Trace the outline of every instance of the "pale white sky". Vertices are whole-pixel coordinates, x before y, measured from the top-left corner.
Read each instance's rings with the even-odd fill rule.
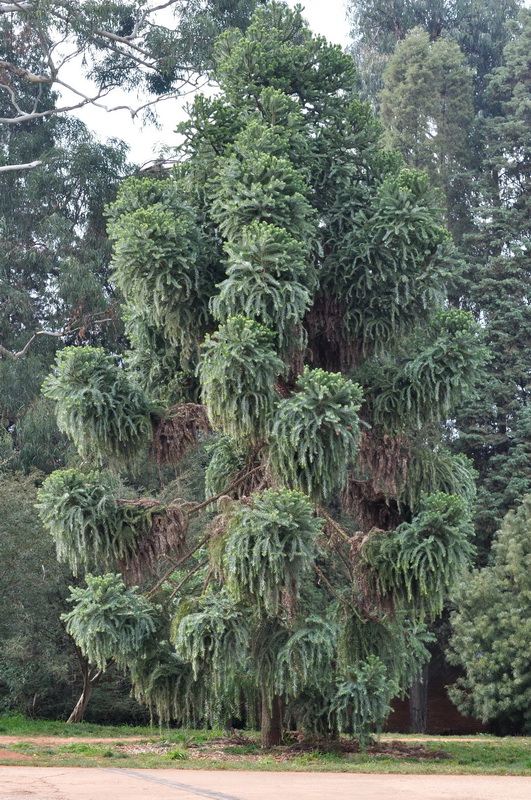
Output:
[[[131,145],[130,157],[133,162],[143,164],[156,158],[163,146],[171,146],[177,143],[177,137],[173,132],[178,121],[184,118],[183,100],[167,100],[159,106],[159,116],[162,128],[158,130],[153,126],[142,126],[140,119],[133,120],[126,110],[108,113],[103,110],[89,106],[79,111],[78,115],[103,141],[108,137],[119,137]],[[291,0],[287,0],[288,5],[294,7],[299,1],[303,6],[305,15],[312,29],[317,33],[323,35],[334,43],[344,45],[348,43],[348,24],[346,20],[345,0]]]

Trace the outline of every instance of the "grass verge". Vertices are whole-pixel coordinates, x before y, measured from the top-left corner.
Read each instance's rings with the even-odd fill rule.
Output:
[[[219,770],[351,772],[418,774],[475,774],[531,776],[531,738],[517,737],[500,738],[484,735],[448,738],[431,736],[419,743],[418,737],[388,734],[380,736],[378,746],[365,752],[343,752],[331,746],[324,749],[293,745],[264,751],[259,746],[257,733],[249,732],[243,737],[229,739],[222,736],[220,731],[192,731],[88,725],[67,725],[63,723],[26,720],[18,717],[0,717],[0,764],[69,767],[177,768]],[[58,737],[74,737],[70,742],[57,741]],[[93,737],[105,737],[105,741],[91,742]],[[16,737],[8,742],[1,740],[4,736]]]

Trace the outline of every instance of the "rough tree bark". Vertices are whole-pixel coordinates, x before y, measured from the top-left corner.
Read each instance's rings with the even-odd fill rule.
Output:
[[[79,648],[76,645],[76,652],[81,668],[83,680],[83,685],[81,694],[66,723],[74,723],[82,721],[94,689],[97,684],[103,675],[103,671],[90,664]]]
[[[410,691],[410,723],[411,733],[428,733],[428,666],[426,663],[423,667],[419,676],[412,684]]]
[[[261,723],[261,743],[263,748],[269,748],[280,744],[282,740],[282,697],[276,696],[270,701],[265,690],[262,694]]]

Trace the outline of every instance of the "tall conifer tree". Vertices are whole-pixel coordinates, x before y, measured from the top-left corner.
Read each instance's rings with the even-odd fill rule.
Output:
[[[470,281],[468,285],[469,302],[484,321],[486,339],[491,355],[487,378],[475,403],[465,407],[459,412],[458,423],[462,430],[462,447],[473,459],[480,474],[480,492],[478,500],[478,527],[487,545],[508,510],[516,507],[531,489],[531,457],[528,441],[530,421],[528,414],[531,334],[529,306],[531,279],[529,260],[530,236],[530,175],[531,153],[529,138],[530,117],[528,100],[531,90],[528,66],[528,56],[531,43],[531,13],[526,9],[521,11],[511,30],[514,38],[504,49],[504,65],[493,73],[487,88],[493,114],[483,122],[485,157],[476,227],[470,238]]]
[[[435,186],[441,188],[441,199],[444,205],[446,222],[455,239],[460,240],[470,226],[470,171],[474,164],[472,153],[472,127],[474,118],[472,73],[457,43],[446,37],[431,41],[428,32],[419,27],[412,30],[397,46],[395,52],[390,58],[383,77],[384,87],[380,96],[380,116],[386,129],[385,140],[390,148],[398,150],[410,166],[426,170]]]
[[[247,32],[229,31],[218,41],[216,76],[222,92],[215,98],[197,97],[184,124],[180,163],[168,180],[127,181],[110,211],[110,232],[115,241],[114,275],[126,298],[126,326],[134,346],[127,360],[115,363],[95,348],[72,348],[62,353],[44,391],[56,403],[61,427],[104,472],[55,472],[40,491],[41,516],[55,537],[59,555],[76,567],[94,563],[120,570],[126,582],[140,584],[152,602],[152,612],[142,602],[138,627],[121,613],[127,589],[120,577],[92,578],[66,621],[85,649],[128,664],[137,694],[166,716],[222,717],[245,700],[250,714],[259,702],[264,745],[278,743],[286,714],[294,715],[303,729],[330,734],[348,730],[363,738],[387,716],[391,697],[405,689],[427,656],[425,622],[436,615],[471,554],[469,508],[474,486],[465,460],[444,451],[438,429],[474,381],[483,358],[475,324],[467,312],[444,310],[444,287],[449,276],[447,239],[426,174],[404,168],[400,159],[379,146],[380,128],[356,95],[353,60],[308,31],[298,11],[275,2],[257,11]],[[177,501],[174,487],[161,497],[132,499],[107,470],[141,453],[153,426],[152,456],[175,464],[213,428],[207,484],[217,495],[190,502]],[[98,618],[103,635],[93,642],[88,621]],[[103,610],[99,598],[104,587],[113,589]],[[217,514],[209,521],[204,512],[217,504]]]

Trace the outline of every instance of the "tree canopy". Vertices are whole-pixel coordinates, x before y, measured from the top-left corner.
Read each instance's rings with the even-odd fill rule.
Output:
[[[153,95],[175,94],[211,63],[211,43],[225,27],[244,26],[255,3],[250,0],[233,2],[173,0],[161,4],[144,0],[135,3],[121,2],[87,3],[81,4],[67,0],[24,1],[0,4],[0,13],[7,51],[2,60],[2,89],[12,108],[0,120],[2,124],[15,124],[93,103],[102,102],[113,88],[130,89],[140,86]],[[77,59],[84,63],[86,76],[94,83],[93,93],[85,94],[80,87],[67,81],[66,70]],[[54,90],[70,92],[74,99],[57,108],[49,103],[55,98]]]

